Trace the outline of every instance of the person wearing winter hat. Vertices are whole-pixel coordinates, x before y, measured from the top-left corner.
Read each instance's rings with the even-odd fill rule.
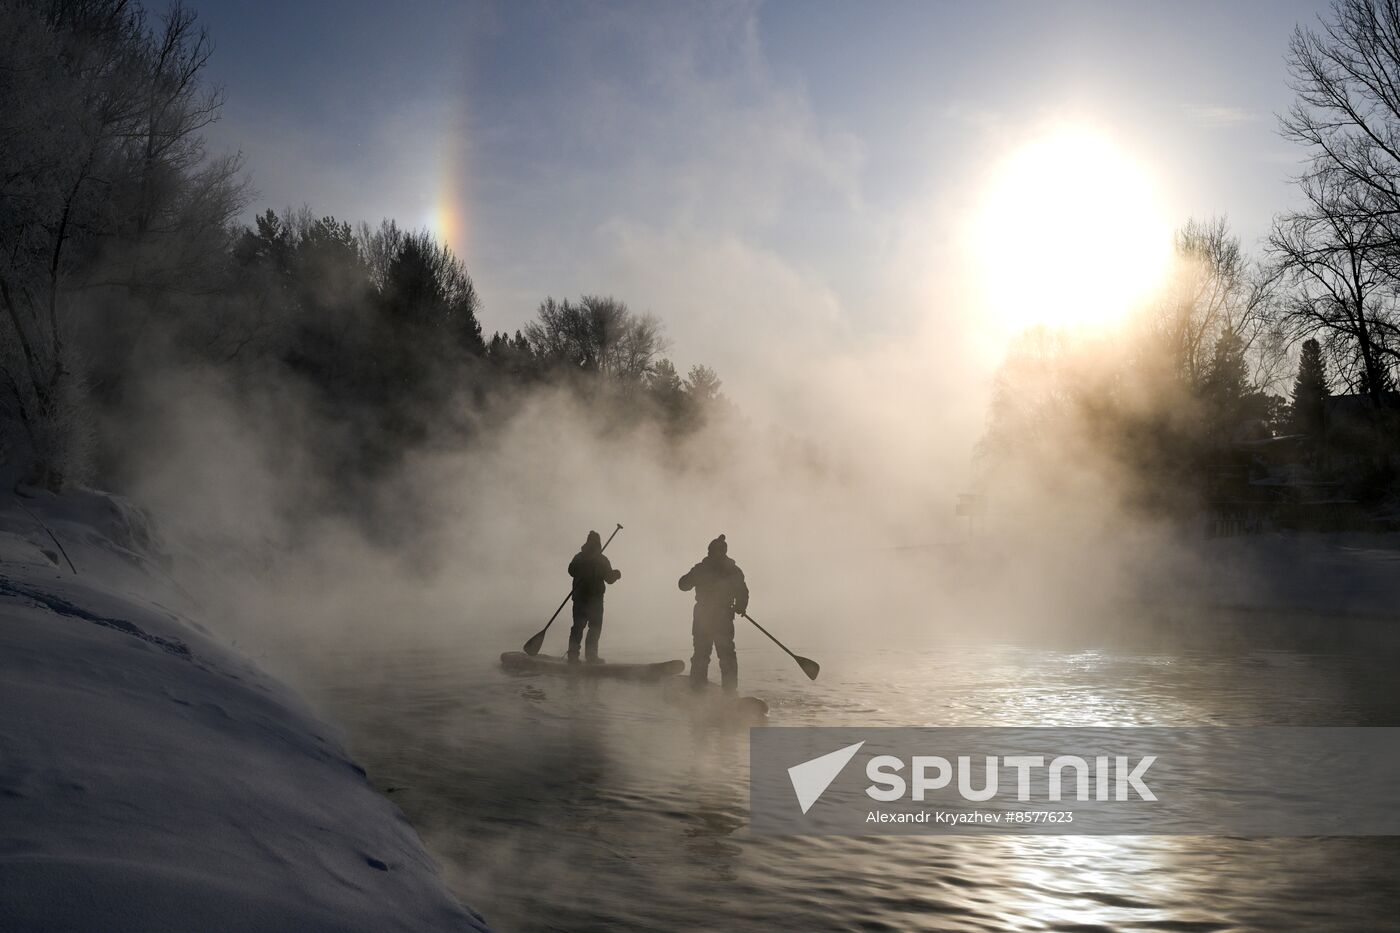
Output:
[[[698,689],[708,682],[708,670],[712,648],[718,657],[722,686],[726,692],[737,693],[738,675],[734,620],[736,615],[747,611],[749,593],[742,570],[728,555],[725,535],[721,534],[709,543],[707,557],[681,577],[678,584],[681,591],[695,591],[692,632],[694,649],[690,673],[692,686]]]
[[[597,531],[590,531],[584,544],[567,568],[572,580],[573,621],[569,637],[568,660],[574,663],[579,661],[580,646],[583,641],[586,660],[590,663],[603,663],[598,651],[603,621],[605,586],[618,582],[622,572],[613,568],[604,553],[601,538]],[[584,637],[585,627],[587,631],[586,643]]]

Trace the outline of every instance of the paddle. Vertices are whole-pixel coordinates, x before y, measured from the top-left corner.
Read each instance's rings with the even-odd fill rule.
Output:
[[[532,657],[536,656],[542,647],[547,631],[562,610],[572,597],[572,589],[556,610],[542,630],[527,641],[523,647],[524,653]],[[624,527],[619,522],[614,531],[603,545],[602,550],[604,550],[619,531]]]
[[[742,616],[753,624],[764,634],[795,660],[804,673],[812,680],[817,679],[820,669],[820,665],[811,659],[796,655],[774,636],[744,611]]]

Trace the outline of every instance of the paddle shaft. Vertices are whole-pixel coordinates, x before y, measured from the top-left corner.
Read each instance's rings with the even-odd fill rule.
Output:
[[[757,628],[793,659],[808,677],[813,680],[817,678],[820,668],[816,661],[795,654],[765,628],[745,612],[741,612],[740,614]]]
[[[552,615],[545,626],[538,635],[530,641],[542,640],[545,634],[563,609],[569,602],[572,598],[572,589],[566,596]],[[603,545],[601,551],[605,551],[608,546],[616,535],[624,527],[618,522],[614,531]]]
[[[739,614],[749,621],[771,640],[779,647],[796,660],[797,656],[780,641],[755,620],[750,617],[745,611]]]

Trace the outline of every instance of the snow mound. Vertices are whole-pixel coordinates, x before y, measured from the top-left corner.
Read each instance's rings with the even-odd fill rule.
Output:
[[[140,512],[114,497],[91,493],[0,493],[0,778],[0,930],[301,931],[485,930],[480,918],[453,900],[417,836],[398,808],[374,791],[362,771],[296,694],[218,641],[192,619],[198,607],[165,572],[158,538]]]

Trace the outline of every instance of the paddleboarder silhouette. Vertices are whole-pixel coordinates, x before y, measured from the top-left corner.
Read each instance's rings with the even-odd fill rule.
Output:
[[[603,551],[603,543],[597,531],[590,531],[584,544],[569,564],[568,571],[572,579],[573,621],[569,638],[568,661],[578,663],[582,641],[586,662],[591,663],[604,663],[598,652],[603,620],[605,586],[618,582],[622,571],[614,569]]]
[[[743,614],[747,609],[749,594],[742,570],[727,554],[726,536],[722,534],[709,543],[707,557],[681,577],[678,584],[681,591],[694,590],[696,595],[692,629],[694,650],[690,674],[693,688],[701,689],[707,683],[710,658],[712,649],[718,658],[723,689],[731,694],[737,692],[738,676],[734,621],[736,613]]]

